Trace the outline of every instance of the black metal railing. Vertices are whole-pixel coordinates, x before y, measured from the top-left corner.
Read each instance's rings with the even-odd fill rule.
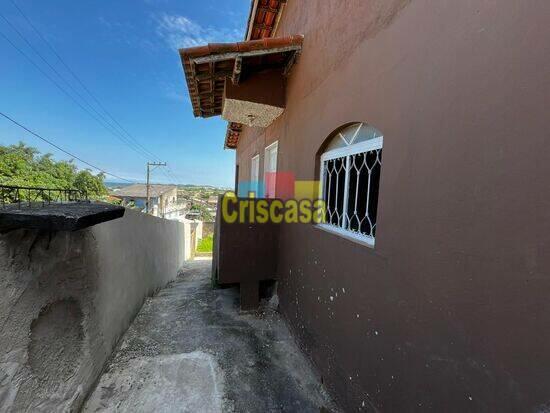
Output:
[[[45,188],[35,187],[29,187],[5,185],[0,185],[0,208],[4,209],[8,207],[13,206],[20,208],[26,207],[30,208],[44,206],[54,203],[65,203],[83,201],[88,200],[87,192],[76,189]]]

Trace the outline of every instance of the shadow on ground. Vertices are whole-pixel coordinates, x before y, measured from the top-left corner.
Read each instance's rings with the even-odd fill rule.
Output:
[[[214,290],[210,287],[210,260],[188,262],[177,280],[148,300],[121,341],[98,384],[84,408],[85,412],[108,411],[149,412],[309,412],[332,411],[334,407],[308,362],[297,347],[286,325],[277,312],[266,308],[256,313],[243,314],[239,313],[238,288]]]

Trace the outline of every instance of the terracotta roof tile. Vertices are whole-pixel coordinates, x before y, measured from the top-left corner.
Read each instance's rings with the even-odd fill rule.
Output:
[[[203,46],[181,49],[180,54],[193,107],[194,115],[198,117],[208,117],[221,115],[223,102],[223,93],[226,78],[232,78],[234,74],[236,60],[240,58],[241,71],[252,73],[255,71],[270,68],[288,69],[294,62],[296,53],[300,52],[304,36],[297,35],[280,38],[273,38],[234,43],[214,43]]]
[[[301,47],[303,36],[295,36],[279,38],[274,38],[278,23],[287,0],[255,0],[250,13],[246,38],[248,42],[213,44],[179,50],[180,53],[195,116],[209,117],[221,114],[223,102],[223,92],[226,78],[234,74],[235,62],[238,56],[226,61],[217,61],[199,65],[192,63],[192,59],[224,54],[253,52],[265,50],[268,55],[270,50],[292,45]],[[225,144],[225,148],[236,149],[243,125],[230,122],[227,129]],[[284,57],[288,69],[293,63],[299,51]],[[260,57],[260,67],[263,62]]]

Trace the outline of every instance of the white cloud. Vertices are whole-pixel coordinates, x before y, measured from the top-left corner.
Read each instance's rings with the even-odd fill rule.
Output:
[[[241,40],[243,36],[242,30],[236,28],[218,27],[204,27],[188,18],[180,15],[173,15],[163,14],[155,20],[157,20],[157,33],[166,43],[170,48],[175,49],[198,46],[214,42],[233,42]]]

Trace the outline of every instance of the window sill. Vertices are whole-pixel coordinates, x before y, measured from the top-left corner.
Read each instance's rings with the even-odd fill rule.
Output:
[[[371,237],[353,233],[343,229],[337,228],[331,225],[325,224],[318,224],[313,227],[329,233],[334,234],[351,241],[368,247],[374,250],[375,243],[375,239]]]

